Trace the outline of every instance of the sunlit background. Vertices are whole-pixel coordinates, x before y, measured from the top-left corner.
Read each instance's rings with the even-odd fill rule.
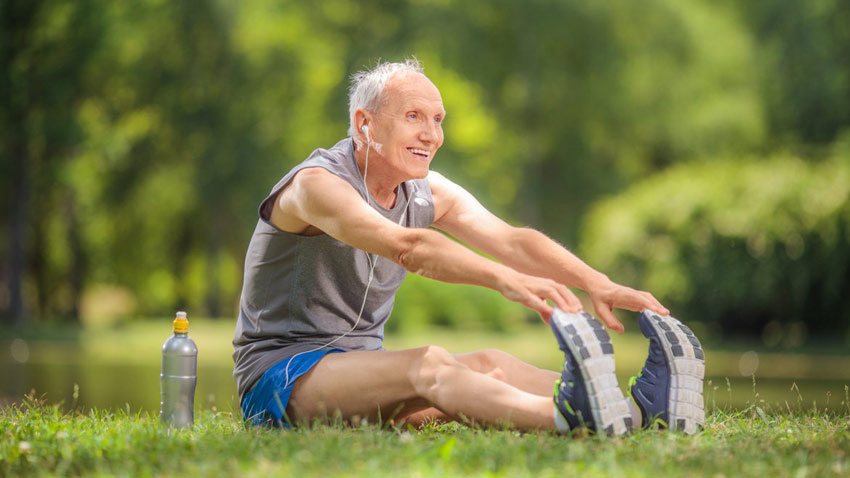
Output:
[[[65,405],[157,409],[160,348],[176,310],[187,310],[201,351],[197,405],[236,409],[230,354],[245,251],[257,218],[257,205],[281,176],[316,148],[332,146],[347,131],[347,77],[377,61],[417,57],[442,93],[447,111],[446,142],[432,166],[474,193],[486,206],[512,223],[540,228],[618,282],[650,290],[700,335],[707,349],[707,405],[744,407],[762,400],[835,405],[846,397],[850,373],[850,3],[839,0],[664,0],[589,2],[581,0],[249,1],[10,0],[0,3],[0,253],[0,403],[17,401],[31,389]],[[387,327],[389,348],[438,343],[456,352],[497,346],[540,366],[560,367],[556,345],[534,314],[488,290],[442,284],[410,275]],[[615,339],[622,383],[640,368],[647,349],[632,314],[622,314],[628,333]]]

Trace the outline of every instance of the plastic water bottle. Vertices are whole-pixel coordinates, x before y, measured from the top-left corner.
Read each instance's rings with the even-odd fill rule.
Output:
[[[160,419],[162,423],[177,427],[192,427],[194,418],[193,413],[194,395],[197,379],[197,348],[193,340],[188,337],[189,324],[186,312],[177,312],[173,325],[173,336],[166,340],[162,348],[162,362],[160,379],[161,391],[161,398]]]

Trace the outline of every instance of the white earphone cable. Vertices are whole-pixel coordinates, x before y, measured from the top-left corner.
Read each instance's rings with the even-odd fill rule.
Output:
[[[290,385],[289,371],[289,367],[292,361],[295,358],[303,354],[319,350],[329,346],[345,337],[350,333],[355,330],[362,317],[371,284],[374,277],[374,271],[378,258],[376,253],[374,260],[368,252],[364,251],[370,265],[369,276],[357,318],[353,325],[344,333],[338,336],[329,342],[318,347],[298,353],[289,358],[285,368],[285,389]],[[367,142],[367,146],[363,177],[363,181],[367,204],[371,205],[371,199],[366,182],[368,171],[368,162],[371,143],[369,135],[365,134]],[[401,217],[398,224],[402,224],[406,216],[411,199],[414,195],[412,191],[409,191],[407,200]]]

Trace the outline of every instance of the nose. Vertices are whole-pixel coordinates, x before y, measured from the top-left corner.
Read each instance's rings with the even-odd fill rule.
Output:
[[[442,135],[442,131],[441,127],[439,123],[428,121],[423,127],[420,132],[420,140],[428,144],[433,143],[439,142]]]

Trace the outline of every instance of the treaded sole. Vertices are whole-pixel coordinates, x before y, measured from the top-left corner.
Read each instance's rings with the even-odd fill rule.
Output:
[[[665,354],[670,375],[670,390],[668,396],[668,428],[681,430],[688,434],[693,434],[703,426],[705,418],[703,393],[705,369],[704,351],[699,341],[691,329],[672,316],[662,316],[646,309],[641,316],[655,332]]]
[[[578,365],[585,383],[596,432],[611,435],[622,435],[632,429],[632,420],[630,411],[624,395],[617,382],[613,347],[610,338],[601,323],[585,312],[577,314],[568,314],[556,308],[551,319],[559,336],[559,341],[566,345]]]

